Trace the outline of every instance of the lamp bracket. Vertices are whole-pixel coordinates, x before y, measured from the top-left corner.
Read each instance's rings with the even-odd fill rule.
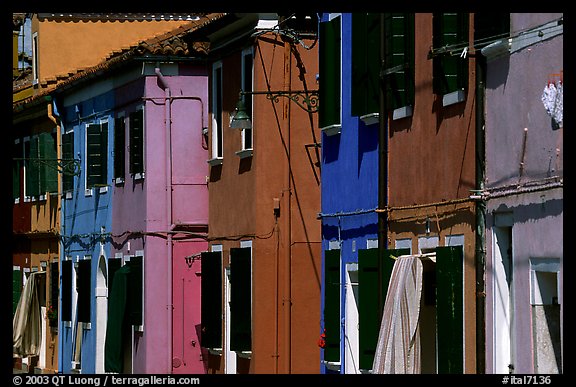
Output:
[[[266,98],[278,104],[280,97],[284,97],[289,99],[296,103],[301,108],[310,113],[314,113],[318,111],[319,94],[317,90],[293,90],[289,91],[257,91],[247,92],[241,91],[240,95],[266,95]]]
[[[81,170],[81,161],[77,159],[56,159],[34,158],[13,158],[13,160],[18,161],[28,161],[37,166],[42,164],[47,166],[50,168],[55,169],[60,173],[64,175],[75,176],[79,175]]]

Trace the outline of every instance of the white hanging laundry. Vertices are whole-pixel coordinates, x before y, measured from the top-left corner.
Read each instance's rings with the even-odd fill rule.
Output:
[[[557,122],[555,123],[561,124],[563,119],[563,85],[560,81],[557,86],[555,83],[550,83],[545,87],[541,97],[542,102],[545,108],[547,113]]]

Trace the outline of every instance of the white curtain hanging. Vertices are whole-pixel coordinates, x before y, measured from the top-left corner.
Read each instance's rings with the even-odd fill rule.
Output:
[[[398,257],[394,265],[387,293],[372,372],[378,374],[413,374],[420,373],[420,338],[418,325],[422,287],[422,278],[423,266],[419,257],[407,255]]]
[[[39,301],[37,281],[38,277],[45,274],[45,272],[32,272],[25,285],[19,301],[17,307],[13,320],[13,354],[19,357],[38,356],[40,352],[42,334],[41,333],[41,310]]]

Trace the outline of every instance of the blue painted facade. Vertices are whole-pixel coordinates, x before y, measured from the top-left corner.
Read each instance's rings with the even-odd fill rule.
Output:
[[[101,235],[110,232],[112,224],[112,194],[111,187],[113,172],[113,161],[112,157],[114,120],[113,116],[114,98],[113,89],[98,94],[89,87],[78,91],[67,98],[76,102],[71,104],[56,100],[62,126],[62,133],[74,131],[74,157],[81,160],[81,173],[74,177],[74,188],[68,198],[64,192],[61,201],[61,227],[62,241],[60,274],[62,271],[62,261],[71,258],[74,263],[84,259],[90,259],[90,291],[96,290],[96,275],[99,269],[100,256],[110,257],[110,243],[101,243]],[[91,189],[90,193],[86,192],[86,125],[108,121],[107,150],[107,177],[106,186]],[[73,278],[72,283],[72,319],[71,324],[60,319],[59,332],[59,372],[66,373],[72,372],[76,339],[78,313]],[[106,324],[106,320],[97,320],[96,315],[96,297],[90,296],[90,323],[81,328],[81,373],[96,373],[96,340],[97,324]],[[62,306],[62,292],[59,299]]]
[[[354,264],[358,262],[358,250],[368,248],[369,240],[376,241],[378,237],[378,214],[374,211],[378,206],[378,140],[379,126],[378,122],[367,126],[358,116],[352,116],[351,110],[352,84],[352,45],[351,34],[352,14],[340,14],[341,25],[341,132],[333,135],[322,134],[322,181],[321,204],[322,240],[323,260],[322,283],[325,290],[325,254],[327,250],[339,248],[341,256],[340,275],[340,284],[345,284],[347,280],[347,264]],[[324,360],[321,366],[321,373],[346,373],[346,353],[351,349],[347,347],[346,332],[346,286],[340,286],[340,315],[341,319],[340,344],[340,367],[326,367]],[[323,14],[320,22],[326,22],[331,16]],[[324,310],[325,298],[323,290],[322,295],[321,310]]]

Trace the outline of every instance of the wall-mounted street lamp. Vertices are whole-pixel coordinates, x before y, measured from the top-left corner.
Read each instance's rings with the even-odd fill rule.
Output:
[[[14,161],[26,161],[36,166],[38,166],[42,164],[56,170],[59,174],[70,176],[75,176],[80,175],[81,169],[81,161],[77,159],[55,159],[33,158],[13,158]]]
[[[278,104],[280,97],[284,97],[289,99],[296,103],[302,109],[310,113],[314,113],[318,111],[318,105],[319,99],[318,90],[294,90],[292,91],[258,91],[248,92],[240,91],[239,98],[230,127],[237,129],[246,129],[251,128],[251,122],[250,117],[246,111],[245,105],[243,100],[243,96],[248,95],[266,95],[266,98]]]

